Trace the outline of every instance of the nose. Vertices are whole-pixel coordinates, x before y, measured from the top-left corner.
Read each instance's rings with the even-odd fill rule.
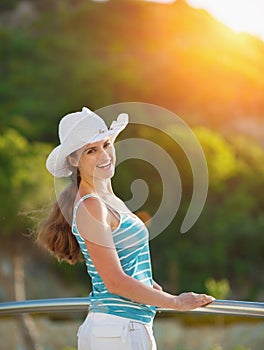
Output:
[[[107,153],[107,149],[102,149],[102,151],[99,158],[100,158],[101,161],[110,160],[111,158],[108,152]]]

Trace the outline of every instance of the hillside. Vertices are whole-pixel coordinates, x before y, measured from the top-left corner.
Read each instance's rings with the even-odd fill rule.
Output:
[[[50,127],[64,112],[81,105],[88,105],[92,108],[97,108],[114,103],[128,101],[137,101],[153,103],[172,110],[191,124],[204,124],[225,131],[234,129],[251,133],[262,141],[264,106],[264,43],[251,35],[237,34],[216,20],[205,11],[192,8],[182,0],[171,4],[162,4],[131,0],[115,0],[100,3],[90,1],[48,2],[44,5],[39,1],[26,2],[31,5],[29,24],[25,25],[25,13],[12,19],[7,8],[1,17],[6,16],[13,25],[2,28],[0,96],[1,104],[1,123],[3,127],[12,124],[19,126],[27,137],[53,141],[57,135],[49,133]],[[30,129],[28,121],[35,124]],[[55,103],[50,103],[55,95]],[[19,2],[13,1],[13,7]]]

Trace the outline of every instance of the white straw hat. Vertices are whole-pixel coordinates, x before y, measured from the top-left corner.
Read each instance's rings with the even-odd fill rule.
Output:
[[[100,141],[109,136],[113,140],[117,137],[120,132],[125,128],[128,123],[128,115],[124,113],[119,114],[116,121],[113,121],[109,129],[107,127],[103,119],[95,113],[91,111],[87,108],[83,107],[81,112],[76,112],[68,114],[62,118],[59,124],[59,132],[60,145],[54,148],[49,155],[46,162],[46,166],[49,172],[56,177],[68,177],[73,173],[68,167],[67,156],[89,143]]]

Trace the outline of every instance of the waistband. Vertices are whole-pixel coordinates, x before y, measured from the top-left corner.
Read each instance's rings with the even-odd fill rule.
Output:
[[[153,324],[153,320],[149,323],[140,322],[140,321],[123,317],[111,314],[96,312],[89,312],[87,318],[95,321],[102,322],[113,323],[124,324],[128,326],[130,330],[137,329],[139,329],[143,325],[148,327],[152,329]]]

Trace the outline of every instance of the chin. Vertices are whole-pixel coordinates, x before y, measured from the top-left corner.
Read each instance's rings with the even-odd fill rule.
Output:
[[[95,174],[95,176],[98,180],[99,179],[105,180],[110,179],[114,176],[115,172],[114,168],[113,170],[110,170],[104,173],[100,172],[97,172],[97,174]]]

